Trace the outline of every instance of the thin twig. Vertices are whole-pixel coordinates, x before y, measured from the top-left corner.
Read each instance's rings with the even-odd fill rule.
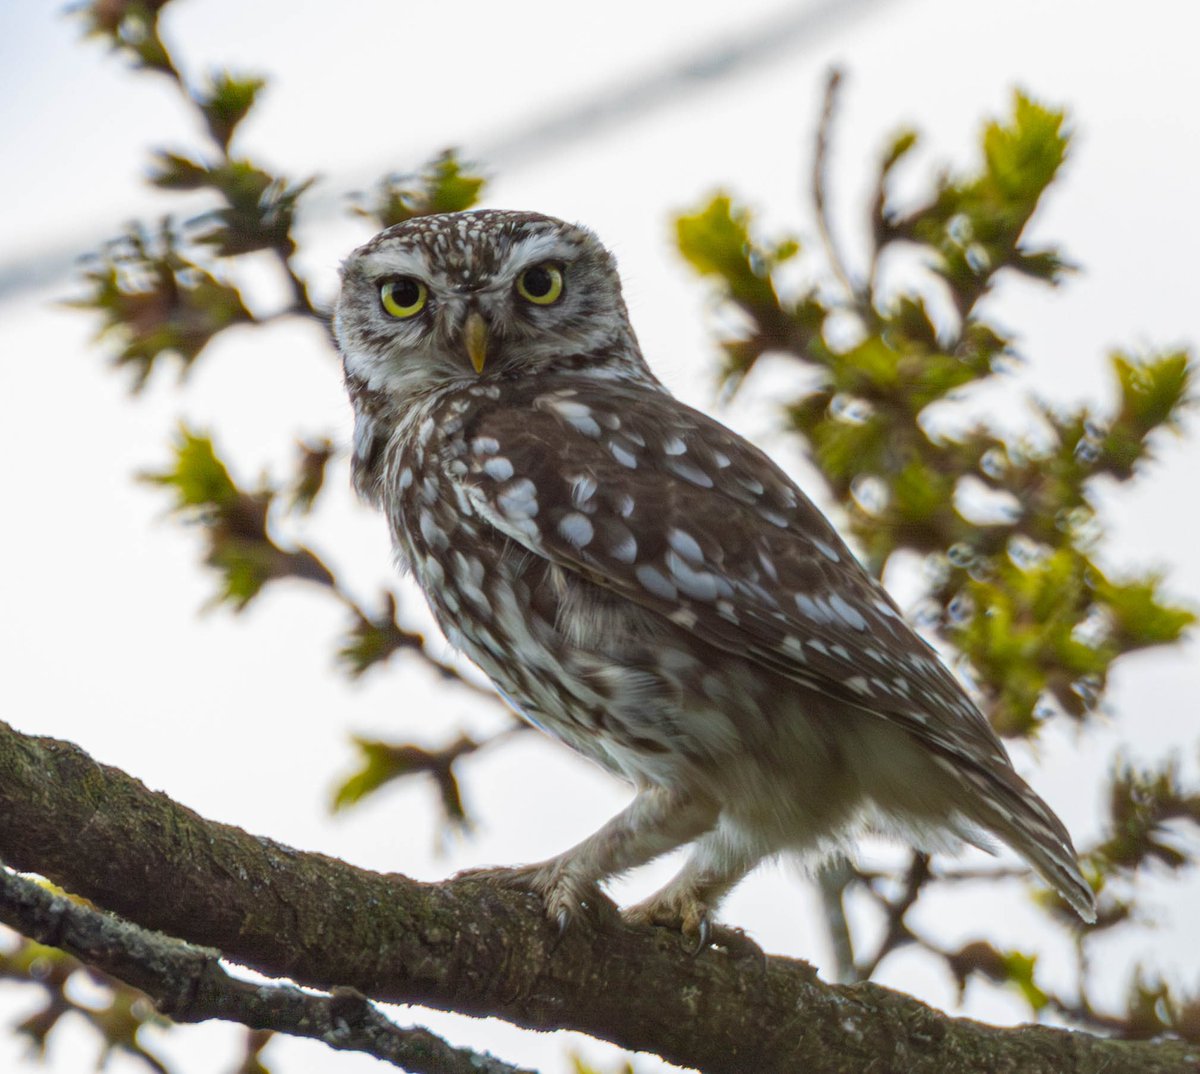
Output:
[[[857,979],[853,943],[844,904],[844,894],[848,885],[854,878],[854,873],[846,860],[838,860],[822,870],[816,881],[821,896],[827,933],[833,956],[835,978],[840,983],[849,983]]]
[[[817,129],[812,175],[812,193],[818,230],[832,270],[852,299],[858,299],[860,289],[854,282],[833,236],[827,196],[827,174],[833,121],[836,110],[837,97],[842,78],[841,69],[835,68],[830,71],[827,81],[821,116]]]
[[[873,974],[885,957],[893,951],[912,942],[914,938],[905,921],[906,915],[918,899],[925,884],[930,880],[929,855],[915,851],[905,877],[904,886],[899,896],[893,900],[884,899],[871,889],[879,898],[885,909],[887,921],[884,935],[872,956],[856,967],[856,978],[865,981]]]
[[[162,1012],[177,1022],[198,1022],[216,1018],[322,1041],[333,1049],[366,1053],[415,1074],[534,1074],[528,1068],[518,1068],[484,1053],[454,1047],[423,1028],[398,1028],[356,989],[338,987],[323,995],[280,983],[252,983],[233,977],[220,965],[218,953],[155,933],[52,892],[29,879],[0,868],[0,919],[26,936],[66,952],[145,992]]]

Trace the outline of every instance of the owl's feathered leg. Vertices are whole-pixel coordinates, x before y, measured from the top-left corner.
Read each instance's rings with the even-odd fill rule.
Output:
[[[469,870],[467,875],[533,891],[542,897],[548,917],[564,928],[585,904],[596,907],[600,881],[648,862],[661,855],[690,842],[711,829],[718,818],[719,806],[710,798],[658,785],[642,788],[630,804],[595,833],[568,850],[544,862],[512,869]]]

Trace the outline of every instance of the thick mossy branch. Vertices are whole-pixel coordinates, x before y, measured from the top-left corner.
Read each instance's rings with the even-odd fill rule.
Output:
[[[224,957],[264,972],[321,988],[349,987],[377,1000],[417,1003],[544,1029],[572,1028],[708,1072],[805,1071],[811,1074],[847,1074],[886,1066],[915,1074],[1011,1070],[1031,1074],[1080,1074],[1118,1070],[1132,1074],[1179,1074],[1200,1069],[1200,1047],[1179,1042],[1145,1043],[1106,1040],[1044,1027],[998,1029],[940,1013],[911,998],[871,984],[826,986],[805,963],[779,958],[739,958],[715,949],[694,957],[667,931],[624,926],[608,913],[574,925],[560,940],[533,898],[467,879],[432,885],[366,871],[206,820],[116,769],[100,765],[70,743],[21,735],[0,722],[0,858],[17,869],[39,873],[139,925],[219,950]]]

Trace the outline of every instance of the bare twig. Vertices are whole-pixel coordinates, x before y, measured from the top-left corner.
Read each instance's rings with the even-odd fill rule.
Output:
[[[384,1017],[362,994],[351,988],[334,988],[327,994],[314,994],[291,985],[250,983],[231,976],[219,963],[219,953],[168,938],[56,894],[28,879],[0,868],[0,916],[6,924],[38,942],[61,949],[145,992],[162,1012],[177,1022],[199,1022],[214,1018],[322,1041],[335,1050],[362,1051],[415,1074],[532,1074],[527,1068],[519,1068],[485,1054],[451,1046],[423,1028],[402,1029]]]
[[[811,180],[817,227],[831,268],[851,299],[860,299],[860,288],[855,284],[833,235],[827,195],[827,175],[833,120],[835,115],[838,93],[843,75],[840,69],[834,67],[828,75],[822,111],[817,131]]]
[[[884,934],[874,954],[856,967],[856,977],[860,980],[869,979],[886,956],[900,947],[912,942],[914,938],[905,921],[908,912],[918,899],[925,885],[930,880],[929,855],[915,851],[905,877],[904,885],[900,895],[894,900],[884,899],[871,889],[883,905],[886,915],[886,925]]]

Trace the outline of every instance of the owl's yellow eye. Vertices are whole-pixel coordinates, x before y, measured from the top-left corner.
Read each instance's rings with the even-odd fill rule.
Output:
[[[402,319],[414,316],[425,307],[427,300],[427,287],[416,278],[404,276],[386,280],[380,287],[380,302],[385,311],[393,317]]]
[[[544,263],[525,270],[517,279],[516,290],[521,297],[537,305],[551,305],[563,295],[563,272],[558,266],[550,263]]]

